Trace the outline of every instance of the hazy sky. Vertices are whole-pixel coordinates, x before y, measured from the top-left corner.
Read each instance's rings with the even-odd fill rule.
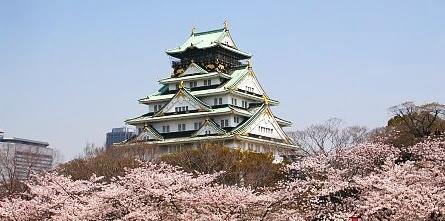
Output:
[[[0,126],[8,135],[46,141],[62,152],[67,160],[80,153],[86,142],[105,143],[105,133],[113,127],[123,126],[125,119],[144,113],[147,109],[136,101],[159,88],[157,80],[170,75],[170,59],[163,50],[181,45],[195,25],[198,31],[221,28],[226,18],[229,22],[231,32],[239,48],[253,54],[253,66],[257,76],[272,98],[280,101],[282,105],[274,108],[276,115],[291,120],[294,128],[299,128],[334,117],[344,119],[347,124],[358,124],[372,127],[383,126],[389,116],[387,107],[409,100],[420,103],[434,101],[445,103],[445,1],[339,1],[263,1],[176,1],[0,1]]]

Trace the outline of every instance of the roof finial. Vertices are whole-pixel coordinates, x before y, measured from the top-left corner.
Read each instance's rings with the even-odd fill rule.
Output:
[[[269,99],[266,95],[263,95],[262,99],[263,97],[263,102],[265,105],[269,105]]]
[[[144,125],[144,129],[145,129],[149,126],[148,125],[146,122]]]
[[[192,27],[191,36],[195,36],[194,35],[196,31],[196,28],[194,27]]]
[[[226,19],[224,22],[224,30],[228,31],[226,30],[228,30],[228,25],[229,27],[228,22]]]
[[[252,69],[252,63],[251,59],[248,59],[247,61],[247,65],[249,69]]]
[[[184,83],[185,82],[181,81],[180,80],[179,89],[183,89],[184,87]]]

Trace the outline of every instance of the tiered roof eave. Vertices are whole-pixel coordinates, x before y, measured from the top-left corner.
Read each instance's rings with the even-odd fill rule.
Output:
[[[215,88],[213,89],[208,89],[196,91],[191,91],[190,93],[195,96],[198,97],[217,95],[230,93],[228,94],[235,94],[244,97],[251,98],[251,99],[259,101],[259,102],[263,100],[262,96],[258,96],[238,91],[222,88]],[[142,104],[147,105],[160,102],[164,102],[169,100],[175,95],[173,94],[166,94],[164,95],[160,95],[150,96],[143,98],[139,99],[139,103]],[[279,105],[279,101],[273,99],[269,99],[270,103],[271,106],[275,106]]]
[[[239,55],[241,59],[247,59],[252,57],[251,53],[244,52],[238,49],[232,38],[228,28],[225,28],[202,32],[193,33],[189,37],[181,46],[164,51],[169,55],[176,58],[180,58],[182,54],[189,50],[196,49],[202,50],[219,47],[223,49]],[[232,45],[222,41],[226,37],[230,38]]]
[[[176,83],[186,80],[193,80],[203,78],[207,78],[213,76],[220,76],[229,80],[227,82],[215,88],[192,91],[190,93],[195,96],[200,97],[216,95],[224,94],[228,93],[233,94],[255,100],[260,101],[262,100],[262,96],[266,96],[265,91],[258,82],[258,86],[263,93],[263,95],[243,92],[235,89],[238,85],[243,79],[249,75],[252,75],[256,80],[256,77],[251,67],[246,65],[236,69],[227,74],[218,72],[213,72],[204,74],[192,75],[180,77],[172,77],[164,79],[160,81],[164,86],[154,93],[146,97],[139,99],[139,103],[148,105],[153,103],[160,102],[164,102],[169,100],[175,95],[171,93],[164,94],[169,89],[167,84]],[[278,100],[270,99],[270,105],[274,106],[279,104]]]

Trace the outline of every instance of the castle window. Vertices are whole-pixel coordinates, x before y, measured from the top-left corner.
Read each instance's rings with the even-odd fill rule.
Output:
[[[221,122],[220,126],[223,127],[228,127],[229,125],[229,121],[227,119],[219,121]]]
[[[248,102],[243,100],[242,103],[242,107],[244,108],[248,108]]]
[[[196,81],[193,81],[189,82],[190,89],[191,88],[197,87],[197,82]]]
[[[188,106],[183,106],[179,107],[175,107],[175,112],[183,112],[188,111]]]
[[[255,144],[251,143],[248,143],[248,150],[252,151],[255,147]]]
[[[218,103],[218,98],[214,98],[214,105],[217,105]]]
[[[233,106],[234,104],[236,107],[237,103],[237,99],[235,98],[231,98],[231,102]]]
[[[273,133],[273,129],[268,128],[260,126],[259,125],[259,129],[261,133],[273,134],[271,133]]]
[[[210,86],[211,84],[211,79],[207,79],[209,80],[204,80],[204,86]]]
[[[222,105],[222,98],[219,98],[219,105]]]
[[[162,126],[162,129],[163,133],[169,133],[170,132],[169,125],[165,125],[167,126]]]
[[[178,132],[181,132],[186,130],[186,124],[178,124]]]
[[[234,122],[237,123],[241,122],[240,121],[239,117],[237,116],[234,117]]]
[[[160,104],[155,104],[154,107],[154,112],[160,111],[162,107],[162,105]]]
[[[194,125],[194,129],[197,130],[200,128],[201,128],[202,124],[202,122],[195,122]]]

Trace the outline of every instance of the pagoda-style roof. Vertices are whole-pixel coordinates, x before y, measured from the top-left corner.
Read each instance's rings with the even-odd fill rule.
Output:
[[[172,60],[172,71],[169,77],[159,80],[162,87],[154,93],[139,100],[141,104],[149,105],[148,113],[126,120],[128,124],[136,126],[141,133],[132,140],[136,142],[148,142],[152,144],[166,145],[189,144],[213,141],[228,141],[230,145],[241,145],[253,143],[266,151],[271,151],[282,147],[294,150],[295,145],[281,127],[290,126],[291,122],[274,116],[271,110],[271,106],[278,105],[278,101],[270,99],[254,73],[250,60],[244,61],[252,56],[240,50],[235,43],[225,21],[224,28],[202,32],[196,32],[194,28],[191,34],[181,46],[166,51],[167,54],[177,59]],[[270,147],[264,149],[264,145],[270,145]],[[178,123],[178,129],[173,128]]]
[[[265,92],[262,88],[255,76],[252,70],[248,66],[244,66],[239,68],[232,70],[227,74],[223,74],[224,77],[228,77],[231,79],[226,82],[218,87],[209,89],[192,91],[190,93],[195,96],[199,97],[216,95],[218,94],[231,93],[250,98],[258,101],[262,101],[262,96],[267,96]],[[171,93],[163,93],[168,90],[168,86],[164,85],[163,87],[156,92],[146,97],[139,99],[139,102],[143,104],[149,104],[155,102],[163,102],[169,100],[175,95]],[[244,91],[240,91],[235,88],[245,80],[250,80],[254,81],[258,88],[259,92],[264,93],[262,94],[249,93]],[[183,81],[185,77],[180,78],[168,78],[160,81],[163,83],[168,83],[179,82]],[[277,105],[280,103],[277,101],[269,98],[269,105]],[[201,76],[203,75],[192,75],[187,77],[194,77]],[[213,73],[208,73],[208,75],[213,74]]]
[[[197,97],[210,96],[220,94],[224,94],[229,92],[238,95],[247,97],[258,101],[262,101],[262,97],[256,95],[248,94],[234,90],[227,89],[223,87],[219,87],[217,88],[209,89],[205,90],[191,91],[190,93],[195,96]],[[151,95],[147,97],[140,99],[139,102],[143,104],[147,104],[159,102],[164,102],[169,100],[175,95],[173,94],[166,94],[162,95]],[[270,105],[278,105],[279,101],[271,99],[270,100]]]
[[[205,117],[214,116],[233,113],[238,115],[243,116],[249,117],[252,116],[252,113],[244,109],[228,105],[229,106],[218,108],[212,109],[208,112],[195,112],[181,113],[169,115],[157,116],[150,116],[144,115],[134,118],[126,120],[126,123],[133,125],[153,122],[157,122],[169,120],[186,119],[190,118]]]
[[[233,40],[227,27],[210,31],[200,32],[196,32],[192,31],[192,33],[188,39],[180,46],[176,48],[166,50],[166,53],[171,56],[178,58],[180,58],[182,53],[186,52],[187,50],[194,49],[205,49],[214,48],[218,47],[236,54],[242,59],[246,59],[251,57],[251,55],[238,49]]]

